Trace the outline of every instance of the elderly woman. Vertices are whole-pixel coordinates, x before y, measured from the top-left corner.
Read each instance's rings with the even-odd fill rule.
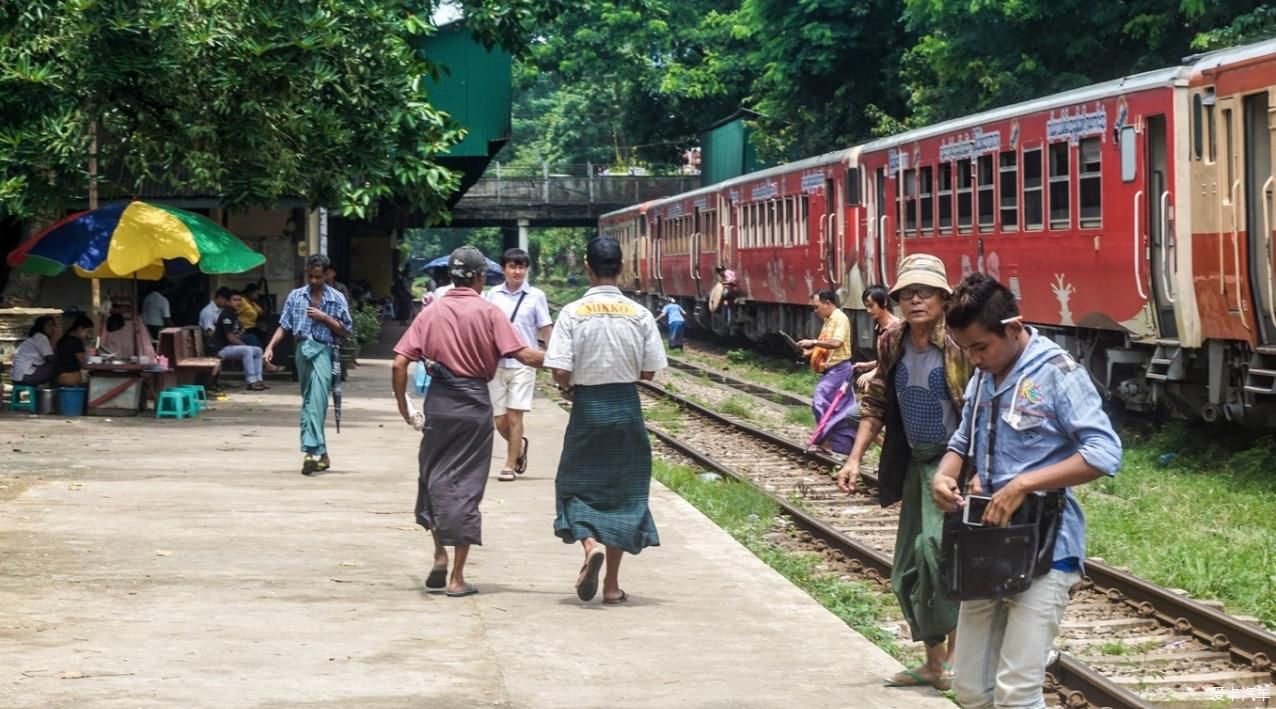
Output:
[[[929,493],[939,463],[958,424],[971,368],[964,354],[947,333],[944,322],[944,306],[951,292],[942,260],[928,254],[912,254],[900,263],[897,280],[890,295],[898,303],[905,320],[889,326],[878,340],[877,364],[862,401],[861,421],[853,450],[838,475],[838,487],[849,493],[855,487],[864,450],[885,426],[886,431],[879,468],[879,500],[883,507],[901,501],[891,583],[914,638],[926,644],[926,664],[897,674],[886,682],[891,686],[931,685],[943,692],[952,686],[951,666],[959,606],[942,598],[938,576],[943,516]]]
[[[56,335],[57,325],[55,318],[51,316],[40,316],[28,331],[28,337],[19,346],[14,354],[12,376],[14,384],[37,386],[45,384],[53,378],[55,371],[54,361],[55,355],[52,342]]]

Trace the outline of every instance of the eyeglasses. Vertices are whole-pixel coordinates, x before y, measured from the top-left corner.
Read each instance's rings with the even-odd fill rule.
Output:
[[[911,286],[898,291],[898,301],[907,301],[915,298],[927,299],[933,296],[938,292],[938,288],[927,286]]]

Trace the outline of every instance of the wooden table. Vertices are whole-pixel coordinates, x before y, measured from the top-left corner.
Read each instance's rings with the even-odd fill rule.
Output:
[[[144,365],[133,363],[103,363],[99,364],[86,364],[84,368],[92,374],[89,387],[87,409],[88,415],[115,416],[134,416],[144,409],[148,399],[154,399],[157,392],[176,383],[175,373],[171,370],[158,370],[152,365]]]

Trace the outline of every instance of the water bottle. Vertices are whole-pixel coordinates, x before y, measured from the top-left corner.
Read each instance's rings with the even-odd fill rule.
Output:
[[[414,390],[417,395],[423,395],[429,389],[431,378],[427,372],[424,363],[419,361],[415,363],[414,378]]]

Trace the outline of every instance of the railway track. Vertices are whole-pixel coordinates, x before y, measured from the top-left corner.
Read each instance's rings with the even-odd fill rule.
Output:
[[[1046,688],[1063,707],[1132,707],[1216,705],[1226,699],[1261,699],[1274,680],[1272,659],[1276,657],[1276,635],[1203,604],[1159,587],[1096,560],[1088,560],[1085,578],[1074,591],[1056,646],[1062,651],[1049,669]],[[828,563],[884,585],[889,578],[897,515],[895,508],[881,509],[874,495],[862,490],[850,496],[840,493],[828,472],[837,463],[826,455],[806,452],[803,446],[725,417],[645,381],[640,388],[645,408],[667,404],[649,429],[662,442],[700,465],[761,489],[780,505],[803,540],[821,552]],[[875,487],[876,476],[865,471],[863,482]],[[676,408],[677,418],[669,417],[669,404]]]

